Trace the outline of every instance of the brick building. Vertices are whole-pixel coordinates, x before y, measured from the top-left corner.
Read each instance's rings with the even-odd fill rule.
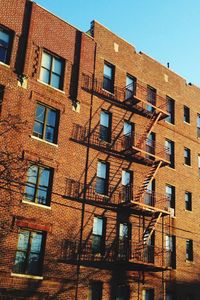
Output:
[[[137,53],[135,48],[94,20],[88,33],[82,32],[50,13],[33,2],[24,0],[1,0],[0,25],[0,136],[1,140],[0,177],[1,189],[0,218],[0,299],[121,299],[125,300],[132,299],[200,299],[199,279],[200,247],[198,235],[200,159],[199,141],[200,133],[200,90],[196,87],[143,53]]]

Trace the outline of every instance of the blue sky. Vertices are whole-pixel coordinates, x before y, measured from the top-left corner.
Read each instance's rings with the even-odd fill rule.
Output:
[[[154,58],[166,66],[168,61],[171,69],[182,76],[188,81],[200,86],[200,0],[57,0],[36,0],[37,3],[68,22],[83,31],[87,31],[90,26],[90,22],[95,19],[114,32],[135,46],[137,51],[142,51]]]

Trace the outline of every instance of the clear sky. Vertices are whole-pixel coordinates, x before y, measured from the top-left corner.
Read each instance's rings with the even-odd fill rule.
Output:
[[[200,87],[200,0],[56,0],[36,0],[34,1],[84,32],[90,28],[90,22],[95,19],[115,33],[135,46],[137,51],[142,51],[165,65],[169,62],[171,69],[185,78],[188,82],[192,82]]]

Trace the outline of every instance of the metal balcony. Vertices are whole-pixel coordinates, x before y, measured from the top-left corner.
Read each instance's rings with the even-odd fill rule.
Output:
[[[169,205],[168,202],[168,198],[164,195],[147,190],[144,194],[142,198],[139,198],[138,195],[140,191],[140,187],[136,186],[129,185],[125,186],[113,186],[109,185],[107,189],[107,194],[100,194],[96,192],[96,187],[95,183],[87,184],[84,189],[84,183],[68,178],[66,180],[66,189],[64,197],[78,201],[84,201],[89,204],[96,206],[111,208],[116,209],[130,209],[130,212],[137,214],[150,215],[156,211],[162,211],[164,215],[169,214],[168,209]]]
[[[165,146],[155,142],[143,136],[143,132],[134,132],[128,136],[112,135],[112,138],[110,142],[107,142],[101,138],[100,131],[100,125],[91,130],[90,137],[89,132],[87,128],[77,124],[74,124],[71,139],[76,142],[87,145],[89,137],[89,145],[94,149],[106,152],[116,156],[125,159],[138,162],[143,164],[152,165],[156,161],[163,161],[162,165],[165,165],[171,163],[169,162],[170,158],[169,151]]]
[[[103,86],[103,80],[99,80],[96,78],[94,78],[94,82],[92,76],[86,74],[82,74],[82,80],[81,84],[83,89],[89,92],[95,93],[95,94],[112,103],[124,109],[132,111],[144,116],[150,118],[155,111],[158,113],[162,113],[161,119],[165,118],[169,115],[167,112],[167,100],[160,95],[156,94],[155,99],[151,99],[148,94],[147,85],[141,82],[135,82],[133,86],[126,86],[122,88],[115,86],[113,88],[113,93],[104,89]]]
[[[63,262],[76,264],[80,258],[80,264],[82,265],[100,268],[105,269],[111,269],[115,266],[120,266],[130,270],[141,270],[154,271],[154,272],[168,269],[166,257],[168,252],[164,249],[157,247],[148,245],[144,245],[140,243],[128,241],[117,241],[115,240],[110,243],[107,240],[102,247],[98,250],[96,246],[91,240],[86,240],[82,241],[82,248],[80,252],[80,245],[78,241],[70,240],[64,240],[62,245],[61,252],[61,261]]]

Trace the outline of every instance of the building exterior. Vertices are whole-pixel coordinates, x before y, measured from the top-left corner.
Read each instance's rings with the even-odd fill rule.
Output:
[[[92,300],[165,299],[200,299],[200,289],[199,196],[200,156],[200,89],[146,55],[136,52],[135,48],[94,20],[87,34],[80,31],[31,1],[25,0],[1,0],[0,25],[0,130],[1,145],[0,160],[0,246],[0,299],[88,299]]]

